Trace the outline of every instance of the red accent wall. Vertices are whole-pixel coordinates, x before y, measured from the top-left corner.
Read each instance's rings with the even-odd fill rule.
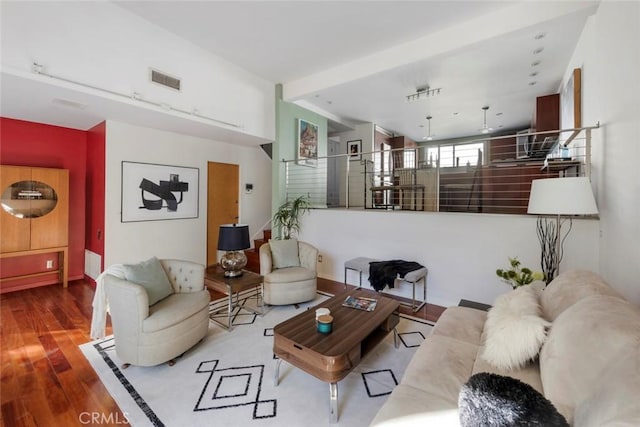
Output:
[[[81,279],[84,275],[85,221],[86,192],[85,187],[88,132],[84,131],[37,123],[5,118],[0,118],[0,163],[7,165],[27,166],[69,169],[69,279]],[[56,257],[46,254],[37,256],[3,259],[0,265],[1,277],[8,277],[13,275],[46,271],[46,260]],[[57,279],[52,275],[17,281],[7,281],[2,283],[2,290],[55,283]]]
[[[106,123],[104,122],[88,130],[87,141],[86,166],[86,213],[85,248],[97,254],[101,255],[102,260],[101,271],[104,270],[104,258],[105,192],[106,136]]]

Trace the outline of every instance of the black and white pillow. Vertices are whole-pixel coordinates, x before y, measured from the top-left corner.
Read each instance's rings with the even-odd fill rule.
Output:
[[[570,427],[565,419],[556,409],[550,401],[528,384],[514,378],[490,373],[479,373],[472,376],[461,388],[458,402],[460,422],[462,427],[516,427],[534,426],[557,427]]]

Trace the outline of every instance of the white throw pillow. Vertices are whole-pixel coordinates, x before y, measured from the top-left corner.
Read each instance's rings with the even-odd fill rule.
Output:
[[[272,257],[273,268],[277,269],[289,267],[299,267],[300,265],[298,242],[296,239],[276,240],[270,240],[269,241]]]
[[[550,323],[541,317],[538,290],[530,286],[523,286],[497,298],[493,306],[489,311],[485,325],[485,337],[484,350],[481,357],[495,367],[504,370],[519,369],[537,356],[546,337],[546,333]]]

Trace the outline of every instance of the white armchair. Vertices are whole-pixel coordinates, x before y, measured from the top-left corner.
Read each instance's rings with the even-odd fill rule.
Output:
[[[144,286],[107,274],[104,279],[105,289],[109,303],[117,355],[124,363],[143,366],[151,366],[166,362],[180,355],[200,341],[208,333],[210,295],[204,284],[204,266],[187,261],[173,260],[159,260],[173,288],[173,293],[150,306],[148,294]]]
[[[281,268],[274,268],[274,259],[270,243],[262,245],[259,250],[260,266],[260,273],[264,278],[264,303],[272,305],[283,305],[299,303],[315,299],[317,287],[317,264],[318,250],[310,244],[298,241],[298,265]]]

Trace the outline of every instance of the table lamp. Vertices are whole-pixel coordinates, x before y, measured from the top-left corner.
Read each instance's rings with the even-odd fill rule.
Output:
[[[220,260],[220,265],[224,271],[224,277],[240,277],[243,273],[242,269],[247,265],[247,258],[243,250],[250,248],[249,232],[248,225],[236,224],[225,224],[220,226],[218,244],[218,250],[226,251]]]
[[[542,217],[538,217],[537,226],[537,233],[542,248],[541,265],[548,283],[559,273],[559,266],[563,256],[563,243],[571,229],[571,218],[569,228],[563,237],[560,232],[561,226],[561,216],[598,214],[598,209],[594,198],[589,179],[585,177],[563,177],[532,180],[527,214],[552,215],[556,217],[554,222]]]

